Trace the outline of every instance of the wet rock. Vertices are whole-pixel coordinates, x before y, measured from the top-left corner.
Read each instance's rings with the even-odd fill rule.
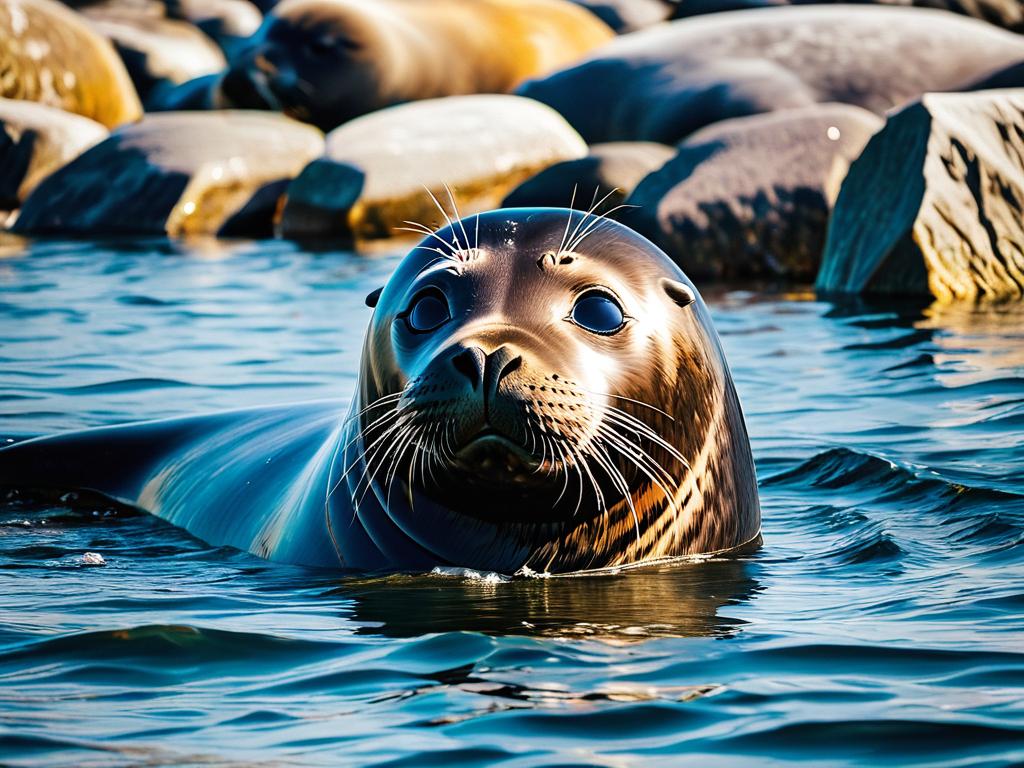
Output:
[[[942,300],[989,298],[1022,298],[1024,288],[1024,89],[962,94],[932,94],[890,116],[884,129],[871,139],[844,181],[835,208],[817,286],[819,292],[932,296]]]
[[[784,277],[812,280],[817,273],[831,207],[842,176],[874,132],[882,126],[882,120],[868,111],[848,105],[829,104],[724,121],[703,129],[680,145],[678,154],[641,182],[626,202],[633,207],[623,213],[622,220],[664,249],[691,277],[716,278]]]
[[[586,157],[557,163],[528,179],[514,189],[502,202],[503,207],[571,207],[588,210],[599,201],[604,200],[595,211],[603,213],[622,203],[641,180],[675,155],[676,150],[666,145],[649,142],[614,142],[592,145]]]
[[[108,131],[104,126],[87,118],[34,102],[5,99],[0,99],[0,211],[18,208],[35,186],[50,173],[68,163],[82,152],[106,138]]]
[[[111,136],[44,180],[26,200],[14,230],[22,233],[127,234],[270,234],[284,182],[294,177],[308,162],[323,153],[323,136],[318,130],[279,115],[241,112],[186,112],[150,115],[140,122],[115,131]]]
[[[301,236],[310,232],[338,232],[343,210],[346,230],[361,239],[382,238],[400,234],[407,220],[432,225],[444,220],[425,188],[447,204],[446,184],[450,186],[462,215],[497,207],[509,189],[538,171],[560,161],[586,155],[586,144],[553,110],[530,100],[508,95],[472,95],[413,102],[372,113],[335,129],[327,137],[325,158],[335,165],[319,165],[302,184],[302,208],[287,205],[282,220],[281,232],[284,237]],[[350,202],[357,179],[351,168],[364,176],[362,188],[355,205]],[[325,188],[314,192],[306,182],[320,177]]]
[[[935,10],[887,7],[803,6],[750,10],[678,20],[615,39],[575,66],[526,84],[517,92],[550,105],[562,114],[589,143],[644,140],[673,143],[708,124],[735,117],[828,102],[850,103],[880,114],[930,91],[955,90],[1024,59],[1024,38],[977,20]]]

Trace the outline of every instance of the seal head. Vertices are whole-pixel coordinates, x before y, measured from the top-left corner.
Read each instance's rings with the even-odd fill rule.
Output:
[[[367,300],[376,307],[365,342],[360,385],[342,471],[351,504],[342,504],[385,553],[392,547],[396,528],[427,557],[476,568],[563,571],[625,565],[666,557],[730,550],[758,538],[760,521],[754,470],[742,414],[716,334],[696,289],[667,256],[640,235],[609,219],[561,209],[513,209],[472,216],[430,234],[408,254],[385,287]]]

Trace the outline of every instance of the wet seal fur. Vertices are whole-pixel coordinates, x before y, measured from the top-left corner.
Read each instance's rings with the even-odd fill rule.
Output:
[[[355,117],[406,101],[463,94],[508,92],[526,78],[540,76],[570,64],[614,36],[612,30],[586,10],[563,0],[376,0],[370,3],[353,0],[284,0],[267,17],[248,48],[233,58],[212,103],[243,108],[273,109],[329,130]]]
[[[0,451],[0,487],[90,488],[154,513],[211,543],[232,545],[271,559],[326,567],[377,570],[458,566],[501,572],[562,572],[641,565],[671,558],[742,550],[760,541],[760,514],[753,461],[739,401],[707,309],[686,276],[656,246],[614,220],[566,209],[505,209],[453,221],[437,232],[424,228],[424,239],[404,258],[386,285],[367,299],[375,308],[365,340],[358,387],[346,417],[339,403],[315,403],[91,430],[21,443]]]

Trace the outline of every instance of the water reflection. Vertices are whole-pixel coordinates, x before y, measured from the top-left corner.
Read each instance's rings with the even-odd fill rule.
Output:
[[[653,637],[723,637],[735,634],[744,622],[729,615],[728,607],[751,600],[760,590],[755,563],[748,559],[724,559],[632,570],[626,573],[581,576],[566,578],[518,578],[508,581],[483,578],[469,579],[453,575],[396,576],[348,579],[331,594],[353,598],[352,620],[361,625],[356,633],[398,637],[415,637],[431,633],[467,631],[498,635],[519,635],[553,637],[590,637],[615,642],[633,642]]]

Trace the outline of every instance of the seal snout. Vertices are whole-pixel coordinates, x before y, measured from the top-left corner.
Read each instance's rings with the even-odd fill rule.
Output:
[[[523,361],[522,356],[513,348],[507,345],[502,345],[488,354],[476,346],[470,346],[465,348],[451,359],[452,364],[456,371],[469,381],[474,392],[482,389],[486,414],[488,403],[494,398],[503,379],[520,368]]]

